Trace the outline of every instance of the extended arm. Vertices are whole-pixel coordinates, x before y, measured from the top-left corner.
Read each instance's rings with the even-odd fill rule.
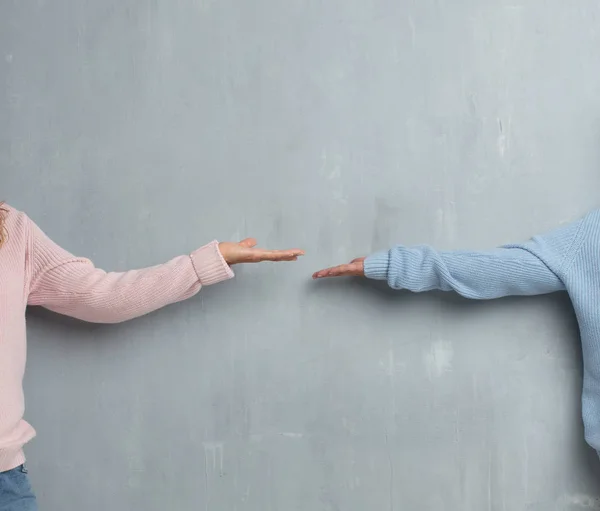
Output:
[[[216,242],[212,242],[189,255],[177,257],[164,264],[143,269],[119,273],[115,272],[109,273],[95,267],[90,260],[74,256],[51,241],[34,223],[30,221],[29,252],[28,262],[31,275],[28,300],[28,305],[41,305],[53,311],[87,321],[101,323],[119,323],[149,313],[169,304],[183,300],[196,294],[203,285],[209,285],[233,277],[233,273],[221,255]]]
[[[488,251],[438,251],[428,246],[409,247],[398,245],[387,251],[374,254],[366,258],[359,258],[348,263],[324,269],[313,273],[313,279],[347,276],[365,276],[372,279],[387,281],[390,287],[418,292],[433,290],[454,291],[470,299],[491,299],[511,295],[539,295],[564,290],[566,278],[581,238],[583,228],[589,220],[583,219],[544,235],[534,237],[526,243],[508,245]]]
[[[509,245],[489,251],[438,251],[426,246],[413,247],[397,246],[388,251],[375,254],[367,258],[364,264],[364,274],[369,278],[387,281],[390,287],[418,292],[433,290],[454,291],[465,297],[473,299],[490,299],[513,295],[536,295],[565,290],[563,277],[572,257],[572,251],[580,229],[580,221],[543,236],[536,236],[526,243]]]
[[[386,252],[375,254],[365,260],[365,275],[371,279],[386,280],[393,289],[405,289],[415,292],[420,292],[433,290],[454,291],[467,298],[476,299],[490,299],[513,295],[534,295],[550,293],[563,290],[564,285],[559,277],[543,261],[523,248],[501,248],[487,252],[442,252],[426,246],[410,247],[397,246]]]
[[[305,252],[299,249],[271,250],[256,248],[256,240],[248,238],[240,242],[212,242],[189,255],[179,256],[166,263],[147,268],[119,273],[115,272],[109,273],[97,268],[87,259],[74,256],[54,243],[30,220],[26,218],[28,229],[27,266],[29,276],[27,286],[29,305],[41,305],[53,311],[91,322],[104,323],[115,323],[125,321],[148,313],[172,303],[184,300],[196,294],[202,287],[233,277],[230,265],[268,261],[294,261]]]

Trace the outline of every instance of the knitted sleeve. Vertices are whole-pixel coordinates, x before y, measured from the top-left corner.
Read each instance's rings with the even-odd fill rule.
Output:
[[[386,280],[391,288],[420,292],[432,290],[454,291],[467,298],[486,300],[512,295],[539,295],[565,290],[564,277],[573,258],[583,219],[542,236],[537,236],[525,243],[508,245],[489,251],[439,251],[427,246],[407,247],[399,245],[388,251],[371,255],[365,262],[365,273],[368,278]]]
[[[29,286],[28,305],[41,305],[53,311],[90,322],[101,323],[118,323],[152,312],[169,304],[187,299],[196,294],[203,285],[209,285],[233,277],[233,273],[219,252],[217,241],[212,242],[189,255],[177,257],[166,263],[152,267],[119,273],[115,272],[109,273],[95,267],[90,260],[74,256],[54,243],[29,218],[29,252],[27,260],[31,277]]]

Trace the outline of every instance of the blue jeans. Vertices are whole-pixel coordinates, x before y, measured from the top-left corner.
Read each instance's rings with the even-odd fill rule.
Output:
[[[21,466],[12,470],[0,473],[0,511],[38,511],[36,499],[31,487],[25,466]]]

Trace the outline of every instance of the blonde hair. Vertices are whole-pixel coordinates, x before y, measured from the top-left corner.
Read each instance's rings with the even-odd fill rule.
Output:
[[[0,202],[0,248],[5,243],[8,237],[8,234],[5,223],[7,210],[4,206],[4,202]]]

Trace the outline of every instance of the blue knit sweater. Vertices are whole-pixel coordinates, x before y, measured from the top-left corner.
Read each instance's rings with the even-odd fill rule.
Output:
[[[586,442],[600,453],[600,211],[595,211],[579,221],[521,244],[507,245],[488,252],[475,252],[461,251],[441,252],[425,246],[411,247],[397,246],[388,251],[372,255],[365,260],[365,273],[368,278],[387,281],[391,288],[419,292],[431,290],[454,291],[467,298],[486,300],[512,295],[537,295],[566,290],[572,300],[580,328],[584,365],[582,408]]]

